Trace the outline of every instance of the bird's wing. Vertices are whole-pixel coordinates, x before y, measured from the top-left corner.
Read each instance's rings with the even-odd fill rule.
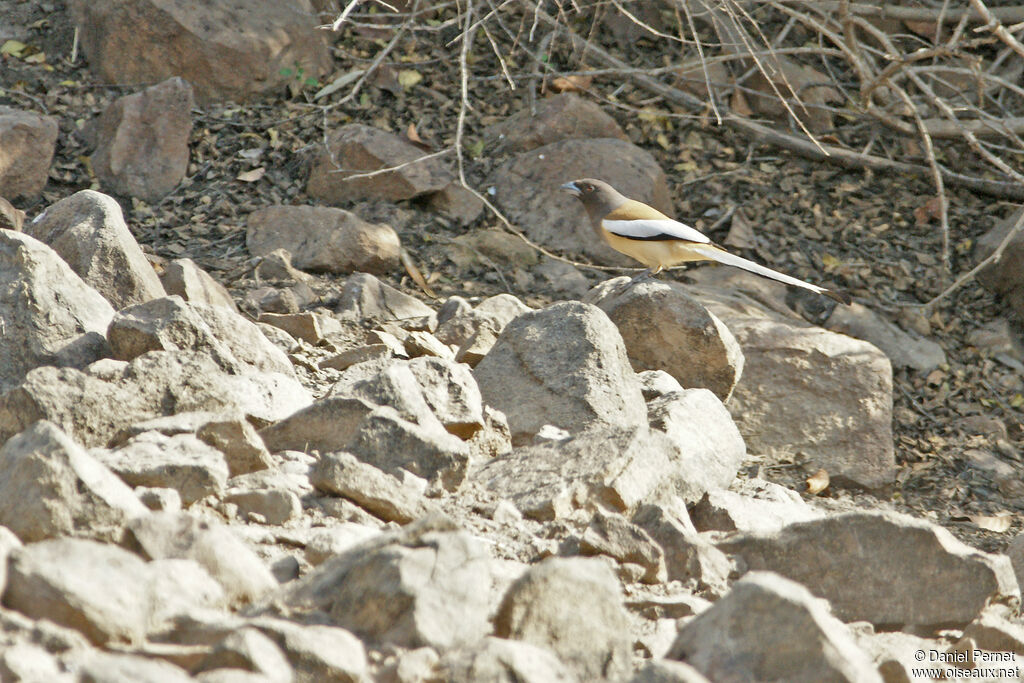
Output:
[[[709,238],[693,228],[680,222],[668,218],[656,219],[610,219],[606,217],[602,222],[605,229],[614,234],[627,239],[646,240],[680,240],[699,243],[710,243]]]

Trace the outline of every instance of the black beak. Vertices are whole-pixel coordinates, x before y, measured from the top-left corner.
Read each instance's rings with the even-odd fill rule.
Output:
[[[574,182],[569,182],[560,186],[560,190],[561,189],[568,192],[574,196],[577,197],[581,196],[581,192]]]

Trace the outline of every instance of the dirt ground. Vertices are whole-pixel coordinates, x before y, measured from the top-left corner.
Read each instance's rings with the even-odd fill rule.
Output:
[[[1020,469],[1024,429],[1022,366],[994,358],[968,341],[970,334],[1000,319],[1002,309],[994,297],[972,281],[957,291],[927,320],[900,315],[910,305],[927,301],[974,263],[971,248],[977,238],[1015,208],[1008,203],[949,187],[953,272],[946,272],[941,262],[941,234],[935,221],[919,226],[913,212],[935,194],[927,180],[843,169],[801,159],[774,148],[754,144],[704,118],[639,116],[628,107],[656,106],[648,93],[597,79],[590,90],[614,96],[621,107],[606,107],[634,142],[654,154],[669,177],[677,214],[721,243],[730,229],[728,220],[711,230],[721,216],[736,207],[758,232],[759,247],[745,254],[799,277],[836,281],[867,306],[926,332],[945,349],[949,364],[928,374],[895,371],[894,429],[899,475],[889,501],[859,492],[826,490],[824,495],[865,507],[889,505],[941,524],[963,539],[985,550],[1002,549],[1024,525],[1024,482],[1004,472]],[[347,106],[331,108],[310,102],[314,88],[278,93],[244,105],[218,105],[195,110],[188,178],[157,205],[119,196],[129,226],[147,252],[166,259],[189,256],[240,295],[254,285],[244,239],[246,215],[256,208],[278,203],[311,203],[304,190],[308,158],[329,127],[355,121],[402,133],[413,123],[420,137],[436,150],[453,143],[460,101],[454,59],[437,35],[415,34],[395,54],[395,61],[424,75],[423,81],[406,88],[383,77]],[[60,138],[49,181],[41,199],[19,205],[32,218],[48,205],[84,188],[99,188],[88,167],[88,124],[115,98],[137,88],[98,85],[82,57],[70,62],[73,32],[62,2],[0,2],[0,43],[13,33],[45,55],[35,61],[2,56],[0,103],[55,116],[60,120]],[[466,231],[501,225],[490,215],[465,228],[454,227],[412,202],[401,206],[363,205],[353,208],[365,218],[390,221],[441,299],[449,295],[486,296],[509,290],[534,306],[556,298],[543,288],[517,292],[516,277],[495,264],[452,259],[450,240]],[[523,107],[527,93],[511,90],[499,76],[471,80],[471,109],[466,130],[469,181],[479,185],[497,161],[480,145],[482,128]],[[345,32],[333,49],[338,72],[366,63],[380,47],[379,32],[353,29]],[[763,475],[802,491],[808,473],[797,456],[792,463],[763,469]],[[979,528],[977,517],[1009,513],[1013,523],[1002,533]],[[319,276],[314,288],[327,305],[339,289],[340,279]],[[473,67],[476,74],[500,74],[500,64],[483,49]],[[387,281],[411,293],[424,296],[405,273],[394,273]],[[637,61],[657,61],[641,42],[631,48]],[[263,167],[266,172],[254,183],[237,179],[240,173]],[[606,272],[583,271],[593,284],[609,276]]]

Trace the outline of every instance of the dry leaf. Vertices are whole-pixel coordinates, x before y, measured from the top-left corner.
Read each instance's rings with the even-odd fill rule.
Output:
[[[411,88],[423,80],[423,76],[417,71],[409,69],[398,71],[397,79],[402,88],[407,89]]]
[[[736,90],[731,99],[730,108],[733,114],[745,117],[749,117],[753,115],[753,112],[748,103],[747,100],[742,91]]]
[[[830,477],[825,469],[820,469],[809,477],[806,479],[807,489],[807,494],[816,495],[824,491],[830,485]]]
[[[550,90],[557,93],[568,92],[576,92],[588,90],[592,83],[592,77],[581,75],[570,75],[568,76],[560,76],[555,78],[550,81],[549,86]]]
[[[942,206],[940,197],[936,196],[929,199],[926,203],[914,210],[915,223],[917,227],[923,227],[933,220],[937,220],[941,218],[941,212]]]
[[[259,167],[240,173],[236,178],[237,180],[245,182],[255,182],[262,178],[266,172],[266,167]]]
[[[724,240],[724,245],[743,249],[752,249],[757,248],[758,244],[755,232],[751,223],[746,217],[741,209],[737,209],[734,213],[731,220],[731,226],[728,234]]]
[[[1003,533],[1009,530],[1012,524],[1012,515],[1008,512],[1003,511],[992,515],[976,515],[956,516],[950,517],[951,521],[969,521],[979,528],[985,530],[997,533]]]
[[[414,123],[410,123],[406,131],[405,136],[409,142],[426,151],[430,151],[434,148],[421,138]]]
[[[421,289],[427,295],[432,298],[437,298],[436,295],[427,283],[412,258],[405,249],[400,249],[400,259],[408,274]]]

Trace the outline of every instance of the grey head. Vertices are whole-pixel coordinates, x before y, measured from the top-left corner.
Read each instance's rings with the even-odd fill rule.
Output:
[[[602,218],[629,200],[606,182],[591,178],[583,178],[560,185],[562,189],[570,193],[581,201],[590,219],[595,225],[599,225]]]

